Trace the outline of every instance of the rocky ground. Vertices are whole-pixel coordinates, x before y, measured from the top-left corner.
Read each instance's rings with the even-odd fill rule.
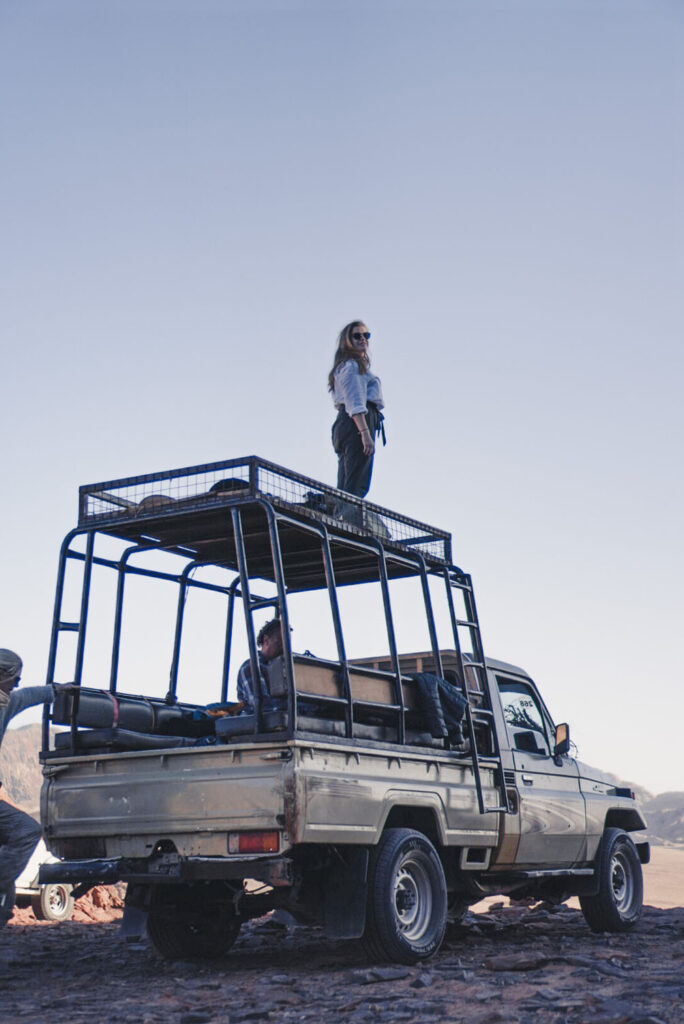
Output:
[[[345,1024],[418,1024],[496,1024],[648,1024],[684,1022],[684,909],[646,909],[637,930],[624,935],[591,935],[578,910],[562,906],[559,910],[495,905],[485,913],[469,914],[462,925],[451,928],[441,953],[422,967],[369,966],[358,943],[330,943],[317,929],[279,926],[267,918],[246,925],[227,960],[219,964],[162,961],[146,942],[128,946],[117,937],[117,922],[75,921],[59,924],[22,924],[19,917],[0,933],[0,1019],[17,1024],[49,1021],[97,1024],[232,1024],[255,1021],[293,1022],[331,1020]]]

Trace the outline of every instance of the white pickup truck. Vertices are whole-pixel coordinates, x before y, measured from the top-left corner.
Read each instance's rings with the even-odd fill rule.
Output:
[[[132,935],[146,928],[158,951],[169,958],[225,956],[243,921],[283,907],[301,921],[320,923],[332,938],[362,938],[371,958],[410,963],[428,958],[440,947],[448,920],[489,893],[560,901],[577,894],[591,929],[621,931],[636,924],[643,904],[641,865],[650,857],[635,796],[570,757],[569,728],[554,723],[535,684],[521,668],[484,657],[471,577],[452,563],[450,535],[252,457],[81,488],[80,522],[62,546],[48,679],[54,681],[60,643],[76,633],[73,680],[80,688],[74,696],[61,694],[45,721],[41,814],[48,846],[62,861],[41,868],[43,881],[74,883],[77,895],[96,882],[128,882],[124,929]],[[174,589],[177,597],[166,693],[121,692],[118,686],[126,588],[133,577]],[[184,624],[193,595],[221,602],[223,659],[209,710],[182,687]],[[93,572],[113,575],[112,651],[106,680],[83,679]],[[323,658],[293,651],[290,624],[292,607],[306,608],[308,626],[328,624],[332,648]],[[282,624],[284,653],[265,667],[258,661],[257,627],[275,614]],[[257,686],[250,714],[231,699],[241,641]],[[78,619],[64,618],[65,575],[68,566],[82,569]],[[371,640],[377,655],[349,651],[348,637],[362,634],[373,600],[378,607]],[[403,630],[419,616],[430,644],[424,651],[407,650]],[[50,723],[67,727],[50,746]],[[417,601],[407,620],[407,586]]]
[[[65,921],[71,919],[74,909],[74,901],[71,884],[60,882],[41,884],[39,880],[39,872],[42,864],[55,863],[56,859],[47,849],[42,839],[38,844],[25,868],[15,881],[16,905],[20,907],[31,906],[37,919],[51,921]]]

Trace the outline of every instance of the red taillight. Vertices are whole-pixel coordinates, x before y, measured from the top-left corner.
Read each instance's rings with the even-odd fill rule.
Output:
[[[277,853],[279,849],[279,833],[275,831],[249,832],[233,833],[228,836],[228,847],[229,853]]]

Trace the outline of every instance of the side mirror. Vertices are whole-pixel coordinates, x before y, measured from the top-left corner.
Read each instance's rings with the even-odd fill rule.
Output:
[[[570,731],[568,723],[562,723],[556,726],[555,733],[555,754],[557,757],[567,755],[570,747]]]

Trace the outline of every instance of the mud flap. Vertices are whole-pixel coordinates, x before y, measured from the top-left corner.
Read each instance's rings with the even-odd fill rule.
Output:
[[[361,937],[365,928],[369,850],[364,848],[341,850],[337,848],[337,855],[327,872],[324,887],[324,929],[326,937],[334,939],[348,939]]]
[[[149,887],[129,883],[126,896],[123,916],[119,930],[119,936],[127,942],[132,943],[137,942],[145,936],[147,926],[149,899]]]
[[[146,911],[140,908],[131,906],[126,906],[124,912],[119,931],[119,936],[127,942],[133,943],[142,939],[146,932],[148,915]]]

